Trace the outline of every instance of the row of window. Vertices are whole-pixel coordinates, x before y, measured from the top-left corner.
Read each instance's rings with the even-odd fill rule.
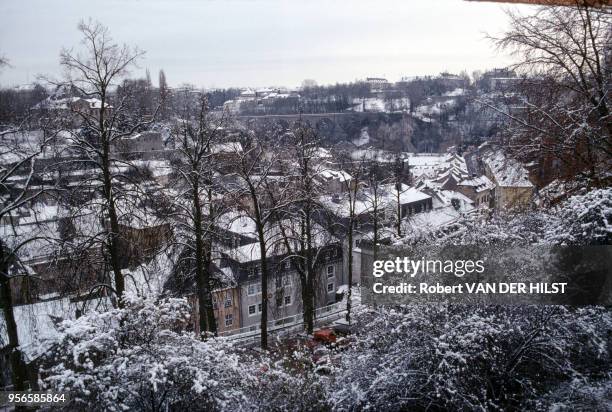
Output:
[[[287,296],[281,296],[277,297],[276,302],[277,307],[289,306],[292,304],[292,300],[290,295],[285,295]],[[262,303],[258,303],[258,304],[249,305],[248,310],[248,314],[249,316],[253,316],[262,312]]]
[[[227,294],[224,300],[224,308],[228,308],[232,306],[232,302],[233,303],[231,294]],[[214,295],[213,298],[213,309],[217,310],[218,308],[218,302],[216,297]]]
[[[252,278],[253,277],[260,277],[260,266],[256,265],[248,269],[248,277]],[[338,257],[338,248],[333,248],[326,253],[325,258],[328,260]],[[284,260],[278,269],[288,270],[286,271],[291,270],[291,260]]]

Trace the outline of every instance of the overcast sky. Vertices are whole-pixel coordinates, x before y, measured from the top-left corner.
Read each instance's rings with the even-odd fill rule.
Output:
[[[160,0],[109,0],[99,1],[65,0],[1,0],[0,5],[0,54],[9,58],[12,66],[0,72],[0,82],[3,86],[22,84],[35,80],[38,74],[59,74],[59,49],[78,45],[80,39],[76,27],[79,20],[91,17],[108,26],[114,39],[119,42],[138,46],[147,53],[134,75],[141,75],[148,67],[156,84],[158,69],[164,68],[170,86],[188,83],[208,87],[247,86],[297,86],[306,78],[313,78],[320,84],[348,81],[373,76],[383,76],[393,81],[405,76],[435,74],[445,70],[455,72],[503,66],[510,61],[508,57],[497,53],[483,36],[485,32],[493,34],[503,30],[507,24],[503,6],[493,3],[468,2],[461,0]]]

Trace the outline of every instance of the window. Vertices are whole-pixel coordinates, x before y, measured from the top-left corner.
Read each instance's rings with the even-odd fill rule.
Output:
[[[283,303],[283,296],[279,295],[277,295],[276,298],[276,306],[278,307],[282,307]]]
[[[250,316],[255,315],[256,311],[256,305],[249,305],[248,310],[249,317]]]
[[[328,265],[327,268],[327,277],[330,278],[334,277],[335,275],[335,269],[333,265]]]
[[[225,326],[227,327],[232,326],[233,322],[233,314],[226,314],[225,317]]]
[[[277,276],[275,279],[275,285],[276,289],[280,289],[282,286],[282,278],[281,276]]]
[[[289,260],[285,260],[284,263],[284,267],[286,270],[290,270],[291,268],[291,261]]]
[[[232,305],[232,299],[231,295],[227,295],[225,300],[224,307],[227,308],[231,307]]]
[[[258,277],[259,275],[259,269],[261,269],[257,266],[253,266],[255,267],[250,268],[249,273],[249,277]]]
[[[260,293],[261,291],[261,285],[258,283],[252,283],[247,286],[247,293],[249,296],[253,296]]]
[[[328,293],[332,293],[333,292],[335,288],[334,286],[334,282],[331,282],[327,284],[327,291]]]
[[[261,313],[262,311],[262,303],[259,303],[258,306],[258,312]]]
[[[286,286],[291,286],[292,284],[292,279],[290,275],[287,275],[283,276],[283,285]]]
[[[218,309],[217,299],[214,296],[213,298],[213,309],[216,310]]]
[[[284,297],[284,302],[285,306],[287,306],[291,305],[291,296],[289,295]]]

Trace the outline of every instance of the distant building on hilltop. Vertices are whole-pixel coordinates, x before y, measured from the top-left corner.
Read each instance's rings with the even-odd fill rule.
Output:
[[[365,79],[367,83],[371,86],[371,91],[376,93],[377,92],[383,91],[388,88],[390,84],[386,78],[373,77],[369,77]]]

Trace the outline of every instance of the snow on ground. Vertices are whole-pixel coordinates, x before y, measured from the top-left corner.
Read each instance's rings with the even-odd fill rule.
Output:
[[[353,106],[352,110],[356,112],[385,112],[385,101],[380,98],[371,98],[359,99],[353,99]]]
[[[464,95],[465,93],[465,89],[461,88],[457,88],[453,90],[445,93],[444,92],[444,96],[449,96],[451,97]]]
[[[376,97],[377,98],[367,98],[363,99],[359,98],[353,99],[351,110],[357,112],[364,112],[364,105],[366,112],[399,112],[410,109],[410,101],[407,97],[402,98],[384,99]]]
[[[370,137],[368,131],[368,127],[363,127],[361,130],[360,135],[357,139],[353,139],[352,143],[356,145],[355,146],[359,147],[367,145],[370,141]]]
[[[452,98],[441,102],[437,102],[432,104],[418,106],[414,113],[414,117],[418,118],[425,121],[429,120],[433,117],[438,115],[445,110],[455,105],[456,101]]]

